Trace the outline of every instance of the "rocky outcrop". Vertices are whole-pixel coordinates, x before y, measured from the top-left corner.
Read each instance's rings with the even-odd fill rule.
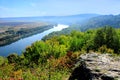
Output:
[[[73,71],[70,77],[69,76],[69,80],[120,80],[120,57],[113,57],[113,56],[109,54],[105,54],[91,53],[87,53],[89,54],[84,54],[80,56],[80,58],[77,63],[76,66]]]

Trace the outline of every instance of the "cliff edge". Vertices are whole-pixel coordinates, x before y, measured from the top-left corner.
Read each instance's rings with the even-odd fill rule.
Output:
[[[78,60],[78,61],[70,77],[69,76],[69,80],[120,80],[120,56],[114,56],[110,54],[100,54],[92,52],[93,53],[83,54],[82,54]]]

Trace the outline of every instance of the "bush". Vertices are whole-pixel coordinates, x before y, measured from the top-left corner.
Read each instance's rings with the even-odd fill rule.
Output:
[[[3,57],[1,55],[0,57],[0,66],[3,65],[5,61]]]
[[[98,50],[99,52],[104,53],[114,53],[114,50],[106,47],[106,45],[101,46]]]
[[[18,61],[19,57],[15,52],[14,54],[10,54],[7,58],[8,59],[8,63],[16,63]]]
[[[107,48],[109,48],[113,49],[116,54],[119,50],[120,46],[119,44],[120,44],[118,35],[115,30],[114,28],[107,26],[105,26],[105,27],[98,30],[97,29],[96,35],[94,39],[94,47],[97,49],[102,46],[105,45],[106,45]]]

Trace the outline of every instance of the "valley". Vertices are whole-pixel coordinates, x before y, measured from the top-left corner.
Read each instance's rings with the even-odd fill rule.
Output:
[[[0,46],[2,46],[6,45],[11,44],[11,43],[23,38],[30,36],[35,34],[40,33],[51,28],[53,28],[53,24],[45,23],[46,22],[42,23],[44,22],[1,22],[0,25]]]
[[[1,69],[0,75],[0,79],[22,79],[29,80],[27,79],[38,80],[44,80],[48,79],[55,80],[76,80],[74,79],[80,80],[87,79],[85,80],[94,79],[92,80],[97,79],[104,80],[108,79],[113,80],[119,80],[119,66],[114,69],[113,66],[117,65],[118,63],[119,65],[120,47],[120,42],[119,15],[107,15],[103,15],[91,17],[86,18],[81,21],[80,20],[77,14],[77,18],[76,20],[76,16],[63,19],[63,22],[61,22],[57,18],[58,22],[52,17],[52,21],[47,21],[47,18],[45,21],[41,22],[28,22],[30,21],[22,22],[11,22],[1,23],[0,25],[1,31],[0,36],[2,45],[0,48],[0,71]],[[100,65],[96,63],[94,63],[95,67],[94,68],[91,62],[97,62],[93,60],[97,60],[99,63],[103,64],[107,64],[107,68],[101,68],[105,66],[106,65]],[[110,73],[114,72],[115,76]],[[109,61],[108,65],[106,62],[106,61]],[[85,65],[89,62],[88,66]],[[113,67],[109,67],[110,64]],[[115,70],[115,71],[109,71],[111,70]],[[60,23],[59,25],[58,23],[59,21]],[[7,43],[7,41],[9,42],[11,43]],[[115,63],[115,65],[114,64],[110,63]],[[5,42],[5,44],[2,43]],[[111,59],[112,57],[113,61]],[[4,73],[7,72],[6,74]],[[110,76],[109,73],[111,74]]]
[[[120,80],[120,0],[0,0],[0,80]]]

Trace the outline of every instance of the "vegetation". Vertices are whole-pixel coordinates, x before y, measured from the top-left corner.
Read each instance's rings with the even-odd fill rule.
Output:
[[[52,38],[50,37],[54,36],[67,35],[71,33],[73,31],[81,31],[79,25],[80,24],[73,24],[71,25],[67,28],[66,28],[61,31],[59,31],[53,32],[49,34],[42,38],[42,40],[46,40]]]
[[[20,22],[10,22],[6,23],[2,23],[4,24],[0,23],[0,26],[4,26],[5,27],[0,27],[0,46],[3,46],[9,44],[18,40],[25,37],[38,33],[42,32],[53,27],[54,26],[50,24],[40,23],[31,23],[33,22],[29,23],[31,22],[24,24],[26,23]],[[5,24],[8,25],[6,28]],[[14,25],[16,26],[13,26]]]
[[[93,29],[95,30],[89,30],[85,32],[76,31],[72,31],[71,33],[66,35],[54,36],[50,38],[43,41],[38,41],[27,47],[25,51],[21,55],[13,54],[10,55],[6,58],[0,57],[0,78],[4,80],[8,79],[12,79],[37,80],[48,80],[46,79],[53,80],[65,80],[70,73],[71,73],[72,69],[78,58],[80,54],[91,51],[99,51],[103,53],[111,53],[120,54],[120,33],[120,29],[115,29],[111,27],[107,26],[103,27],[105,28]]]
[[[81,31],[85,31],[89,29],[92,29],[106,26],[111,26],[115,28],[120,28],[120,23],[119,25],[120,19],[120,15],[102,15],[100,16],[94,17],[85,22],[81,25],[80,24]]]
[[[10,20],[15,21],[13,20],[17,21],[20,20],[24,21],[24,20],[29,22],[2,22],[0,24],[0,46],[6,45],[16,41],[27,36],[33,35],[34,34],[39,33],[43,31],[51,28],[53,26],[48,25],[48,23],[42,23],[35,22],[31,22],[32,19],[32,21],[36,20],[39,21],[39,19],[38,18],[40,18],[40,21],[45,21],[55,23],[59,23],[70,24],[68,25],[72,24],[68,29],[64,29],[63,31],[51,33],[51,34],[43,39],[43,40],[48,39],[52,36],[55,35],[59,35],[69,33],[73,30],[81,31],[85,31],[91,29],[97,28],[105,26],[111,26],[115,28],[119,28],[120,26],[119,21],[120,23],[120,15],[105,15],[89,14],[84,14],[80,15],[64,16],[58,17],[52,16],[46,17],[46,20],[45,17],[38,17],[37,19],[37,17],[25,18],[4,18],[3,20],[5,19],[5,21],[8,20],[8,21]],[[74,22],[74,26],[73,24]],[[45,25],[47,24],[47,26]]]
[[[111,27],[106,27],[104,28],[103,28],[97,31],[94,41],[94,44],[96,48],[98,48],[104,45],[106,45],[107,48],[110,48],[114,50],[114,52],[117,52],[115,53],[119,52],[119,50],[120,46],[117,44],[120,44],[118,35],[115,30]]]

